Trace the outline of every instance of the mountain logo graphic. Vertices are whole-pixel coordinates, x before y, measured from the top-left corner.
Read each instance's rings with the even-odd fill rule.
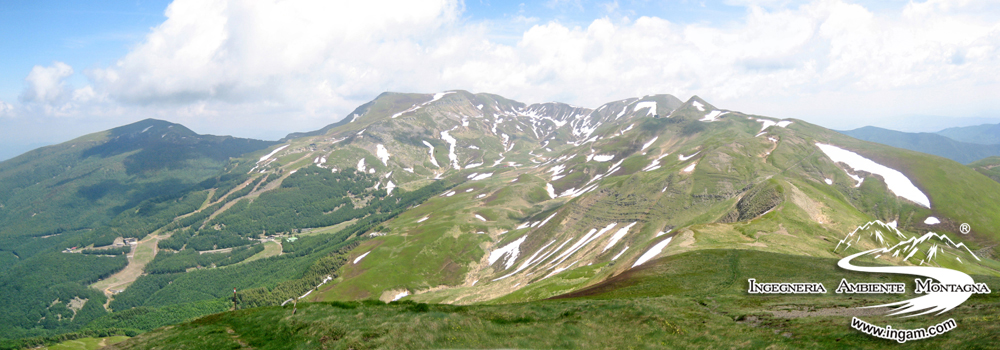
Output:
[[[888,248],[879,248],[857,253],[842,259],[838,262],[838,266],[844,269],[852,271],[874,273],[882,273],[919,276],[939,281],[941,283],[933,283],[928,280],[916,280],[917,287],[916,293],[925,295],[899,302],[863,307],[864,308],[897,307],[889,314],[910,317],[934,313],[938,315],[953,309],[963,303],[974,293],[988,294],[991,290],[983,283],[977,283],[968,275],[960,271],[946,268],[923,266],[881,266],[873,267],[852,265],[851,261],[859,256],[880,254],[890,252]]]

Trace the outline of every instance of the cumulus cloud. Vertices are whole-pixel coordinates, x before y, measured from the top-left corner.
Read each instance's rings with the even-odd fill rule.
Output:
[[[275,115],[292,116],[280,125],[295,128],[332,122],[383,91],[430,92],[452,89],[497,93],[527,102],[560,101],[589,106],[620,98],[656,93],[672,93],[683,99],[695,93],[721,106],[785,117],[809,118],[818,101],[828,101],[830,113],[857,112],[843,108],[848,100],[880,105],[869,113],[901,113],[952,108],[955,102],[930,97],[944,93],[963,94],[962,104],[999,107],[980,90],[1000,84],[1000,23],[982,15],[987,2],[972,0],[911,2],[893,12],[874,13],[863,6],[840,0],[816,0],[788,6],[789,1],[736,1],[747,6],[746,16],[730,22],[682,24],[655,17],[595,19],[583,28],[552,21],[534,24],[508,44],[492,40],[494,24],[463,19],[463,4],[456,0],[415,0],[389,6],[378,2],[280,1],[175,0],[166,11],[167,19],[114,65],[85,72],[93,85],[71,92],[74,104],[99,103],[116,112],[124,107],[177,118],[246,118],[264,122]],[[59,62],[50,67],[34,67],[24,99],[54,101],[68,95],[62,81],[73,69]],[[897,99],[909,89],[919,98]]]
[[[31,102],[53,103],[63,98],[66,94],[66,86],[63,80],[73,74],[73,68],[62,62],[54,62],[52,66],[46,67],[35,65],[24,81],[28,84],[20,97],[22,101]]]
[[[13,106],[3,101],[0,101],[0,117],[10,116],[13,112]]]

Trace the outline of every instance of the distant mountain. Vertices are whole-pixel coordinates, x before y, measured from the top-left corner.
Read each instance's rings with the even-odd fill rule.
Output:
[[[456,90],[436,93],[384,93],[339,121],[317,131],[293,134],[278,143],[199,136],[175,124],[147,121],[46,148],[0,165],[0,211],[12,229],[0,228],[0,337],[17,338],[71,331],[85,321],[89,330],[123,329],[146,331],[234,308],[310,315],[310,302],[359,314],[386,301],[436,319],[438,306],[412,304],[503,304],[538,301],[587,288],[651,266],[699,268],[698,276],[691,288],[715,297],[720,289],[732,292],[723,299],[684,297],[675,314],[711,311],[719,302],[772,307],[746,298],[745,281],[782,271],[787,281],[813,281],[814,272],[802,273],[801,266],[839,281],[837,241],[868,221],[896,222],[902,237],[888,247],[921,249],[921,253],[889,263],[946,266],[995,276],[992,249],[1000,240],[1000,184],[952,160],[856,139],[800,120],[770,118],[719,108],[694,95],[685,101],[669,95],[651,95],[612,101],[591,109],[557,102],[527,104],[492,94]],[[322,325],[330,347],[380,347],[353,341],[378,338],[383,331],[338,321]],[[507,332],[544,316],[507,315],[499,305],[484,315]],[[673,318],[648,318],[654,332],[701,334],[703,325],[676,326]],[[253,331],[275,340],[260,324],[246,323],[230,332],[219,328],[222,337]],[[579,330],[577,310],[553,312],[563,323]],[[961,255],[962,264],[948,259],[967,243],[981,260]],[[852,248],[869,245],[872,231],[858,230]],[[500,347],[448,342],[423,344],[427,347]],[[713,318],[729,327],[741,319],[712,312]],[[654,296],[684,293],[672,288],[645,289]],[[134,249],[112,246],[122,238],[139,239]],[[930,256],[933,244],[952,244],[946,254]],[[729,315],[761,315],[767,311],[754,308]],[[239,318],[257,311],[238,310],[223,316]],[[660,311],[665,298],[644,298]],[[282,327],[287,322],[261,318],[255,321]],[[928,227],[947,238],[925,237]],[[248,347],[270,347],[245,337]],[[204,319],[180,328],[208,326]],[[971,225],[971,232],[959,234],[962,223]],[[657,258],[685,262],[662,265]],[[735,267],[738,259],[754,271]],[[575,347],[556,343],[540,347]]]
[[[869,126],[841,132],[846,135],[862,140],[879,143],[891,146],[939,156],[967,164],[987,157],[1000,155],[1000,145],[987,145],[962,142],[934,133],[909,133]]]
[[[992,145],[1000,144],[1000,124],[984,124],[973,126],[948,128],[937,132],[936,134],[948,137],[957,141],[977,144]]]
[[[76,250],[77,254],[63,254],[65,248],[95,246],[109,246],[121,237],[142,237],[171,222],[176,216],[198,208],[206,201],[207,193],[200,187],[214,185],[213,179],[231,165],[231,158],[269,146],[275,142],[198,134],[181,125],[153,119],[147,119],[132,124],[84,136],[64,143],[40,148],[0,163],[0,333],[7,337],[20,337],[75,330],[106,313],[103,294],[89,285],[124,268],[130,260],[121,248],[97,252]]]

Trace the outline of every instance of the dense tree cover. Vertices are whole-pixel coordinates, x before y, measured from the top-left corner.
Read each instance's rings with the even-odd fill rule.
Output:
[[[188,321],[206,315],[226,311],[232,307],[231,297],[210,299],[194,302],[158,307],[138,307],[112,313],[97,319],[87,325],[86,330],[118,329],[123,329],[133,332],[142,332],[165,326]]]
[[[216,190],[210,201],[215,202],[221,199],[233,189],[251,177],[245,172],[229,172],[213,178],[208,179],[199,184],[202,189],[208,189],[215,188]]]
[[[193,249],[185,249],[175,253],[166,251],[158,253],[152,262],[146,265],[145,272],[152,274],[163,274],[183,272],[190,268],[203,267],[219,267],[234,264],[242,261],[264,250],[263,244],[257,244],[253,246],[236,248],[228,253],[200,253]]]
[[[180,251],[191,237],[193,237],[195,233],[195,230],[191,228],[186,228],[186,229],[175,231],[169,238],[161,240],[157,243],[159,249],[167,249],[176,251]]]
[[[144,275],[139,278],[124,291],[115,295],[109,306],[112,310],[121,311],[144,305],[145,301],[151,297],[156,292],[165,287],[181,274],[176,273],[171,274],[154,274]]]
[[[206,228],[199,231],[197,235],[191,238],[185,247],[200,251],[229,248],[252,244],[254,241],[236,234],[229,231],[220,231],[210,228]]]
[[[196,212],[209,196],[203,184],[181,195],[155,196],[115,213],[113,218],[91,230],[85,224],[75,231],[66,226],[34,238],[0,236],[0,262],[11,261],[11,265],[0,270],[0,338],[41,337],[80,330],[81,326],[96,319],[87,329],[100,330],[111,327],[145,330],[224,310],[232,299],[232,288],[241,290],[240,300],[247,305],[268,305],[285,300],[285,296],[304,293],[336,271],[345,261],[342,249],[355,243],[357,237],[412,206],[451,186],[442,180],[414,192],[396,191],[391,197],[383,190],[373,190],[378,178],[349,169],[336,173],[317,167],[308,167],[286,178],[280,187],[257,198],[240,202],[209,223],[203,223],[223,206],[221,202]],[[147,268],[148,275],[142,276],[111,303],[112,315],[103,310],[104,294],[85,286],[124,268],[127,263],[125,256],[105,256],[108,250],[91,254],[65,254],[55,252],[71,246],[108,245],[118,236],[141,237],[159,228],[174,234],[158,244],[164,249]],[[245,238],[262,233],[289,232],[302,228],[331,225],[356,218],[356,223],[335,234],[310,236],[284,245],[286,254],[236,265],[264,248]],[[278,178],[274,176],[259,176],[235,195],[245,194]],[[247,176],[219,176],[214,183],[234,187],[246,182]],[[75,297],[89,300],[75,314],[62,303],[53,303],[56,298],[64,302]],[[233,252],[197,254],[201,251],[238,246]],[[198,266],[215,268],[172,274]],[[244,165],[231,164],[234,170]]]
[[[236,295],[236,307],[240,309],[281,304],[285,300],[298,297],[313,289],[328,277],[338,278],[337,270],[348,261],[348,253],[361,242],[354,239],[352,242],[341,245],[333,254],[320,258],[313,264],[309,268],[302,277],[282,282],[273,288],[261,287],[238,291]]]
[[[123,255],[113,257],[53,252],[39,254],[16,265],[0,275],[0,335],[7,338],[42,336],[73,331],[106,313],[102,305],[106,299],[102,293],[86,286],[120,270],[126,266],[127,258]],[[68,308],[68,302],[75,298],[87,300],[81,309],[75,312]]]
[[[376,213],[380,210],[372,205],[387,197],[385,190],[373,190],[378,179],[374,176],[358,172],[352,168],[334,172],[315,166],[310,166],[299,170],[284,180],[279,189],[261,194],[256,200],[241,202],[212,220],[212,224],[224,226],[226,231],[248,236],[289,232],[297,228],[307,228],[329,226],[345,221]],[[355,209],[354,201],[368,201],[367,205]]]
[[[55,335],[45,336],[41,336],[11,340],[4,340],[0,339],[0,350],[8,350],[35,348],[83,338],[94,337],[128,336],[132,337],[142,333],[139,331],[130,329],[112,328],[103,328],[101,329],[89,329]]]
[[[127,245],[125,246],[117,247],[102,249],[83,249],[79,252],[83,254],[100,255],[124,255],[130,253],[132,248],[132,247]]]
[[[254,189],[260,182],[266,178],[266,175],[262,176],[259,176],[251,181],[251,182],[242,188],[233,192],[227,196],[223,197],[225,200],[229,201],[245,196],[254,190]]]
[[[197,212],[176,220],[165,228],[167,230],[173,230],[179,228],[188,227],[199,228],[207,218],[220,209],[226,203],[220,202],[205,208]]]
[[[141,239],[150,233],[170,223],[177,217],[194,211],[201,207],[208,195],[208,191],[200,191],[174,198],[169,197],[159,198],[144,201],[139,205],[116,216],[109,225],[95,229],[95,247],[100,245],[96,243],[106,243],[109,239],[113,241],[116,237],[129,237]]]

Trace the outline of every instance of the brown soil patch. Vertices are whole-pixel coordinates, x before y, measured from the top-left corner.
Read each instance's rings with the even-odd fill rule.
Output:
[[[836,308],[827,308],[812,310],[786,310],[766,311],[772,313],[775,317],[784,318],[820,317],[827,316],[880,316],[889,313],[892,309],[886,307],[870,308],[845,308],[840,307]]]
[[[789,184],[792,190],[791,200],[796,205],[805,211],[809,215],[812,220],[822,224],[829,223],[829,218],[823,214],[823,209],[825,206],[809,197],[794,185]]]

